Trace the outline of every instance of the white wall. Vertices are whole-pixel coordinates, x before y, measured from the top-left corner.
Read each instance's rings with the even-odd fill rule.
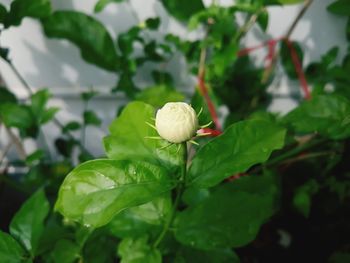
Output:
[[[79,97],[80,92],[91,86],[103,94],[92,101],[91,106],[104,121],[103,129],[91,128],[88,131],[87,147],[97,155],[103,154],[101,139],[107,132],[106,128],[115,115],[117,106],[124,103],[124,96],[110,96],[108,91],[117,82],[117,77],[92,65],[86,63],[81,59],[79,51],[75,46],[65,41],[48,39],[44,37],[39,22],[25,17],[20,27],[10,29],[1,34],[1,45],[11,47],[10,56],[18,70],[34,90],[44,87],[49,87],[55,98],[50,103],[62,107],[57,117],[64,122],[74,119],[79,120],[82,107]],[[131,0],[131,5],[124,3],[108,5],[106,9],[97,15],[93,14],[93,8],[96,0],[52,0],[54,9],[74,9],[93,15],[107,26],[113,37],[148,17],[160,16],[162,20],[160,33],[171,32],[184,37],[195,38],[196,34],[187,32],[185,28],[175,20],[168,17],[159,1],[155,0]],[[329,14],[325,8],[332,0],[315,0],[293,33],[292,39],[301,42],[305,53],[305,63],[319,59],[321,54],[334,46],[340,46],[339,62],[346,50],[345,27],[345,19]],[[262,34],[258,28],[254,28],[250,34],[246,37],[242,46],[253,46],[270,38],[280,37],[284,34],[300,8],[299,4],[294,6],[269,8],[270,18],[268,28],[268,36]],[[181,89],[188,92],[193,90],[193,77],[188,76],[181,66],[183,61],[176,59],[166,67],[176,75],[177,86]],[[13,92],[24,98],[28,95],[20,83],[5,63],[1,62],[0,67],[1,74]],[[292,82],[284,78],[282,72],[277,77],[270,88],[271,92],[281,95],[288,95],[290,91],[299,89],[297,82]],[[276,98],[270,106],[270,110],[285,112],[295,106],[294,102],[287,98]],[[153,65],[148,64],[137,75],[137,82],[145,86],[150,83],[149,72]],[[51,125],[44,128],[48,139],[57,137],[59,130]],[[266,51],[262,50],[253,54],[257,64],[262,65],[262,60]],[[6,138],[3,131],[0,131],[0,147],[4,147]],[[33,147],[33,141],[26,141],[28,153]],[[4,4],[9,4],[11,0],[0,0]],[[221,1],[222,4],[229,4],[231,0]],[[204,0],[205,4],[209,4],[212,0]]]

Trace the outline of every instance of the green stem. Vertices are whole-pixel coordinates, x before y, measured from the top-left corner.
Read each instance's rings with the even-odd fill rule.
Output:
[[[178,185],[177,184],[176,196],[171,213],[170,214],[167,221],[165,223],[162,231],[159,235],[155,242],[154,241],[153,247],[156,248],[160,243],[162,241],[166,234],[169,230],[175,218],[176,212],[185,188],[185,184],[187,169],[187,158],[188,160],[187,151],[187,143],[185,142],[181,144],[184,149],[183,159],[183,163],[181,169],[181,174]]]
[[[256,173],[262,170],[263,166],[266,167],[270,167],[280,163],[294,156],[299,154],[304,151],[310,149],[319,145],[327,141],[326,139],[318,139],[320,140],[315,140],[308,143],[306,143],[298,147],[296,147],[291,150],[284,153],[269,161],[262,166],[258,167],[257,168],[252,170],[251,173]]]

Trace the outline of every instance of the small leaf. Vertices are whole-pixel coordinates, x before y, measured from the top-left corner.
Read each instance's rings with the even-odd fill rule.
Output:
[[[123,0],[99,0],[96,4],[94,10],[95,13],[101,12],[108,4],[113,3],[119,3],[125,1]]]
[[[173,79],[170,73],[166,72],[164,72],[155,70],[153,71],[152,72],[152,77],[155,83],[159,85],[163,85],[161,84],[172,86],[173,84]]]
[[[87,126],[88,125],[100,126],[102,122],[101,121],[101,120],[96,114],[94,111],[86,110],[88,111],[84,111],[83,116],[84,122]]]
[[[350,16],[350,2],[347,0],[339,0],[330,4],[327,8],[328,11],[335,14],[339,15]]]
[[[30,262],[26,260],[26,254],[24,250],[18,242],[10,235],[0,230],[0,258],[2,262],[7,263],[27,263]]]
[[[161,107],[168,102],[172,102],[183,101],[185,98],[185,96],[171,87],[164,85],[159,85],[151,87],[150,87],[138,93],[136,97],[137,100],[142,101],[153,106],[157,108]]]
[[[87,102],[97,95],[99,93],[93,90],[90,91],[86,92],[82,92],[81,94],[81,98],[85,101]]]
[[[70,121],[72,122],[68,122],[62,129],[62,132],[65,133],[67,133],[71,131],[75,131],[81,128],[81,124],[79,122],[75,121]]]
[[[296,72],[295,66],[292,59],[291,52],[288,46],[285,42],[286,41],[282,41],[281,46],[281,61],[285,71],[288,76],[293,79],[297,79],[298,77],[297,73]],[[295,49],[299,60],[302,65],[303,59],[303,54],[302,50],[300,46],[297,42],[291,42],[291,45],[293,45]]]
[[[243,177],[231,183],[224,184],[215,189],[212,194],[201,202],[194,206],[190,206],[180,213],[175,222],[175,238],[181,243],[193,248],[207,250],[237,247],[243,246],[255,239],[260,227],[275,211],[275,203],[278,196],[278,189],[274,177],[267,175],[262,176],[249,176]]]
[[[58,111],[61,109],[57,107],[50,107],[48,108],[42,113],[41,117],[40,124],[45,124],[53,119]]]
[[[35,116],[40,116],[44,111],[47,103],[51,96],[51,95],[47,89],[44,89],[37,92],[31,96],[31,108],[34,115]]]
[[[107,224],[118,213],[127,208],[143,204],[148,202],[163,193],[168,191],[174,187],[174,179],[170,178],[166,170],[162,168],[148,163],[142,162],[122,160],[122,161],[102,159],[87,162],[80,165],[68,174],[60,188],[57,202],[55,208],[68,218],[79,222],[85,225],[96,227]]]
[[[179,249],[178,248],[174,262],[175,263],[200,262],[201,263],[239,263],[240,261],[238,257],[232,250],[228,249],[219,249],[207,251],[199,250],[184,246]]]
[[[39,241],[44,229],[44,221],[48,214],[50,209],[49,204],[46,198],[43,190],[40,190],[35,193],[22,205],[20,209],[15,215],[11,222],[10,227],[10,232],[16,239],[20,241],[27,250],[30,251],[31,255],[36,255],[37,249],[38,249]]]
[[[15,0],[11,2],[10,10],[6,16],[4,22],[6,28],[10,26],[16,26],[20,25],[23,18],[25,17],[40,18],[44,18],[50,15],[51,11],[51,4],[50,0]]]
[[[283,122],[291,126],[297,133],[312,133],[317,132],[324,136],[337,140],[346,138],[350,136],[350,101],[344,97],[335,95],[320,95],[315,97],[309,101],[305,101],[298,107],[285,116]]]
[[[150,105],[137,101],[128,104],[124,109],[119,117],[113,121],[109,128],[111,135],[104,138],[104,144],[107,155],[110,159],[121,160],[138,160],[147,161],[164,167],[173,172],[177,171],[179,166],[183,161],[182,159],[183,147],[179,148],[179,146],[174,144],[170,145],[164,140],[157,140],[146,138],[149,137],[159,136],[157,132],[145,122],[152,123],[155,122],[151,119],[155,117],[155,109]]]
[[[106,70],[114,72],[118,69],[118,56],[115,49],[112,37],[110,35],[104,25],[94,18],[83,13],[75,11],[56,11],[49,17],[41,20],[46,36],[50,38],[60,38],[69,40],[80,48],[82,58],[88,62],[100,67]]]
[[[2,120],[5,124],[6,126],[11,127],[15,127],[23,130],[31,127],[34,123],[34,118],[29,107],[25,105],[20,105],[13,103],[3,103],[5,104],[0,104],[0,115]]]
[[[266,32],[268,25],[269,19],[269,15],[267,11],[265,10],[259,14],[258,17],[257,22],[261,29],[265,32]]]
[[[5,6],[1,4],[0,5],[0,23],[3,23],[5,20],[7,14],[7,10]]]
[[[151,30],[157,30],[159,28],[160,22],[160,18],[158,17],[154,18],[148,18],[145,22],[147,28]]]
[[[190,1],[182,0],[161,0],[166,10],[173,16],[177,19],[184,22],[188,20],[195,13],[205,9],[202,0],[193,0],[189,2]]]
[[[34,151],[34,152],[27,156],[26,161],[25,159],[26,164],[31,165],[36,162],[44,158],[45,154],[44,151],[43,151],[39,149],[39,150]]]
[[[162,259],[161,254],[159,250],[150,246],[147,242],[149,238],[145,237],[141,237],[137,239],[127,238],[122,240],[118,247],[118,255],[121,256],[121,263],[161,263]]]
[[[283,148],[286,130],[269,121],[255,120],[249,120],[236,123],[232,125],[220,136],[212,140],[201,148],[194,157],[189,170],[189,183],[196,187],[207,188],[215,185],[219,183],[224,179],[234,174],[244,172],[252,166],[256,164],[265,162],[274,150]]]

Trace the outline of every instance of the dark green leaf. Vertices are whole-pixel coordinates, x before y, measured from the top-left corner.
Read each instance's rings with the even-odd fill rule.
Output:
[[[49,257],[52,261],[54,263],[72,263],[76,262],[79,257],[80,248],[77,244],[67,239],[62,239],[58,241],[49,255]]]
[[[70,41],[79,47],[83,58],[88,62],[96,65],[104,69],[114,72],[118,69],[118,59],[112,38],[102,23],[101,23],[94,18],[83,13],[74,11],[56,11],[49,17],[42,20],[42,24],[46,35],[51,38],[62,38]]]
[[[140,101],[142,101],[153,106],[157,108],[161,107],[168,102],[174,102],[183,101],[185,98],[185,96],[171,87],[164,85],[156,85],[158,86],[149,87],[137,94],[136,99]]]
[[[159,85],[160,84],[162,84],[172,86],[173,84],[173,79],[170,73],[166,72],[164,72],[155,70],[153,71],[152,72],[152,77],[155,83]]]
[[[161,253],[155,248],[151,247],[148,243],[148,239],[145,235],[145,237],[141,237],[137,239],[127,238],[122,240],[118,247],[118,254],[121,258],[121,263],[161,263],[162,261]]]
[[[39,240],[43,232],[44,228],[44,221],[48,214],[50,209],[49,204],[46,198],[43,190],[39,190],[34,194],[22,205],[20,209],[15,215],[11,222],[10,227],[10,232],[16,239],[20,241],[23,245],[32,255],[36,255],[39,243]]]
[[[72,131],[76,131],[76,130],[80,129],[81,125],[79,122],[75,121],[72,121],[68,123],[62,128],[62,132],[65,133]]]
[[[31,96],[31,108],[34,115],[35,116],[40,116],[44,111],[47,103],[51,96],[51,95],[47,89],[44,89],[37,92]]]
[[[118,243],[117,239],[108,235],[103,231],[99,232],[95,230],[91,237],[89,238],[84,246],[83,253],[83,259],[84,263],[110,263],[115,262],[116,254],[116,250]],[[103,253],[100,252],[103,251]]]
[[[338,0],[329,5],[327,8],[328,11],[333,13],[336,14],[341,15],[350,16],[350,2],[347,0]]]
[[[293,204],[296,209],[302,214],[306,217],[308,217],[310,212],[312,197],[313,195],[317,193],[320,187],[317,181],[313,179],[310,179],[304,184],[296,189],[296,191],[293,197]]]
[[[5,61],[10,62],[11,62],[11,61],[8,55],[9,53],[9,48],[6,48],[0,47],[0,57],[4,59]]]
[[[322,64],[327,68],[330,64],[334,63],[336,59],[339,52],[339,47],[336,47],[336,46],[328,50],[326,54],[322,56]]]
[[[205,145],[198,151],[193,160],[189,170],[189,180],[192,185],[205,188],[213,186],[219,183],[224,179],[234,174],[244,172],[252,166],[256,164],[265,162],[269,157],[272,151],[283,147],[285,135],[286,131],[273,123],[268,121],[256,120],[248,120],[236,123],[232,125],[220,136],[214,139]]]
[[[0,4],[0,23],[3,23],[5,20],[7,14],[7,10],[4,5]]]
[[[317,132],[324,136],[334,139],[343,139],[350,136],[350,101],[344,97],[333,95],[320,95],[314,97],[312,100],[303,102],[302,104],[284,117],[284,123],[288,124],[293,127],[294,130],[299,133],[312,133]]]
[[[25,161],[28,165],[31,165],[36,162],[39,161],[39,160],[44,158],[45,154],[42,150],[39,149],[28,155]]]
[[[0,85],[0,104],[7,103],[16,103],[17,101],[16,96],[14,94],[4,87],[1,87]]]
[[[177,170],[179,165],[183,162],[182,157],[183,147],[178,151],[178,145],[167,146],[170,144],[164,140],[157,140],[146,138],[150,136],[159,136],[157,132],[145,122],[153,123],[155,122],[151,119],[155,117],[155,109],[150,105],[140,102],[132,102],[126,106],[120,116],[111,123],[110,128],[109,127],[111,135],[104,138],[104,144],[107,155],[110,159],[122,160],[126,159],[131,160],[143,160],[166,167],[172,171]],[[166,146],[168,147],[161,149]]]
[[[119,3],[125,0],[99,0],[96,4],[94,10],[95,13],[101,12],[108,4],[113,3]]]
[[[83,100],[87,102],[97,95],[98,93],[97,91],[91,90],[93,91],[83,92],[81,93],[81,97]]]
[[[288,46],[289,45],[284,42],[286,41],[282,41],[280,55],[281,53],[281,62],[287,75],[291,78],[293,79],[297,79],[298,77],[296,71],[295,66],[292,59],[291,52]],[[303,54],[302,50],[300,46],[297,42],[291,42],[291,43],[296,51],[299,60],[302,66],[303,58]]]
[[[189,2],[190,1],[182,0],[161,0],[165,8],[170,14],[176,18],[181,21],[186,21],[194,14],[206,8],[204,6],[201,0],[193,0]]]
[[[51,4],[50,0],[14,0],[11,4],[10,10],[6,16],[4,21],[5,27],[13,26],[17,26],[21,24],[22,19],[25,17],[40,18],[44,18],[50,15],[51,11]]]
[[[275,203],[278,192],[274,177],[267,175],[262,176],[249,176],[243,177],[231,183],[224,184],[219,187],[207,198],[193,207],[189,207],[179,214],[175,224],[175,236],[178,241],[186,245],[194,248],[207,250],[237,247],[245,245],[255,239],[260,227],[275,211]]]
[[[190,206],[196,205],[208,197],[209,197],[210,193],[209,189],[199,188],[195,188],[191,187],[186,189],[182,197],[182,199],[184,202],[186,204]]]
[[[56,209],[69,219],[77,221],[85,225],[89,225],[96,227],[107,224],[118,213],[127,208],[143,204],[149,201],[163,193],[168,191],[174,187],[174,180],[170,177],[165,169],[148,163],[135,161],[99,159],[84,163],[75,168],[65,179],[59,191],[58,200],[56,204]]]
[[[87,126],[88,125],[100,126],[101,124],[101,120],[96,114],[94,111],[87,110],[86,112],[85,110],[83,114],[84,122]]]
[[[139,91],[132,78],[133,78],[133,74],[127,73],[125,73],[125,72],[121,74],[116,88],[114,91],[123,91],[128,97],[132,99],[134,98],[136,93]]]
[[[24,250],[16,240],[10,235],[1,231],[0,232],[0,256],[1,262],[6,263],[23,263],[28,262],[26,259],[26,254]]]
[[[267,30],[269,19],[269,15],[267,11],[266,10],[262,12],[261,12],[258,17],[257,22],[261,29],[265,32]]]
[[[157,30],[160,24],[160,18],[158,17],[154,18],[149,18],[145,21],[146,27],[152,30]]]
[[[284,5],[292,4],[296,4],[304,2],[304,0],[277,0],[278,2]]]

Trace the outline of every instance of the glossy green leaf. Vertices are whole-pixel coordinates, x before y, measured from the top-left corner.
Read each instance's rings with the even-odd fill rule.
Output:
[[[281,58],[281,62],[287,75],[291,78],[293,79],[297,79],[298,77],[296,71],[295,66],[292,59],[291,52],[287,44],[286,44],[284,40],[281,44],[281,52],[280,50]],[[303,58],[303,54],[302,50],[300,46],[297,42],[291,42],[291,43],[296,51],[299,60],[302,66]]]
[[[51,4],[50,0],[15,0],[11,2],[10,10],[6,16],[4,21],[5,27],[13,26],[17,26],[21,24],[22,19],[25,17],[40,18],[44,18],[50,15],[51,11]]]
[[[148,243],[148,238],[145,236],[137,239],[127,238],[122,240],[118,247],[118,254],[121,258],[121,263],[161,263],[162,259],[161,254],[159,250],[150,246]]]
[[[136,99],[140,101],[142,101],[153,106],[157,108],[161,107],[168,102],[172,102],[183,101],[186,97],[181,93],[170,87],[165,85],[157,85],[146,89],[137,94]]]
[[[312,133],[316,132],[332,139],[343,139],[350,136],[350,101],[344,97],[333,95],[320,95],[315,97],[309,101],[305,101],[298,107],[285,116],[283,121],[294,129],[297,133]]]
[[[94,8],[94,12],[97,13],[102,11],[108,4],[113,3],[119,3],[125,0],[99,0],[96,4]]]
[[[87,110],[86,112],[85,110],[83,114],[84,122],[87,126],[88,125],[100,126],[101,124],[101,120],[96,114],[94,111]]]
[[[328,11],[338,15],[350,16],[350,2],[347,0],[339,0],[330,4],[327,8]]]
[[[4,232],[0,231],[0,256],[1,262],[6,263],[21,263],[30,262],[26,260],[26,253],[25,251],[17,241],[10,235]]]
[[[59,191],[58,199],[55,208],[66,217],[72,220],[78,221],[84,225],[96,227],[107,224],[118,213],[127,208],[143,204],[148,202],[165,192],[173,188],[175,183],[174,179],[170,177],[165,169],[148,163],[138,161],[98,159],[98,160],[89,161],[80,165],[67,175]]]
[[[171,200],[170,193],[166,193],[165,195],[160,196],[149,202],[139,206],[133,207],[123,211],[114,217],[112,221],[106,226],[107,228],[112,234],[121,238],[130,237],[137,237],[144,234],[151,233],[156,229],[160,230],[170,213],[172,206]]]
[[[177,251],[176,256],[172,262],[175,263],[189,263],[193,262],[208,263],[239,263],[240,261],[238,257],[232,250],[228,249],[219,249],[208,251],[199,250],[188,247],[182,247]]]
[[[262,176],[249,176],[243,177],[231,183],[224,184],[219,187],[206,199],[194,206],[191,206],[180,213],[175,222],[175,237],[181,243],[194,248],[207,250],[238,247],[245,245],[255,239],[260,227],[275,211],[275,203],[278,193],[275,179],[271,176],[266,175]]]
[[[183,148],[182,145],[179,151],[178,145],[167,146],[170,144],[164,140],[149,139],[148,137],[159,136],[155,129],[149,126],[146,122],[154,124],[155,110],[152,106],[141,102],[132,102],[127,105],[119,117],[113,121],[109,128],[111,135],[104,138],[104,145],[108,157],[112,159],[121,160],[125,159],[132,160],[144,160],[156,164],[161,165],[174,172],[177,170],[179,165],[183,162],[182,158],[183,154]]]
[[[259,120],[248,120],[236,123],[232,125],[220,136],[212,140],[201,148],[196,154],[189,169],[189,182],[196,187],[200,187],[205,188],[213,186],[219,183],[224,179],[234,174],[244,172],[252,166],[266,161],[274,150],[283,148],[286,131],[272,122]]]
[[[75,11],[56,11],[49,17],[42,20],[42,23],[46,36],[52,38],[60,38],[68,40],[78,46],[81,52],[81,56],[88,62],[107,70],[114,72],[118,69],[118,56],[115,49],[112,37],[110,35],[104,25],[94,18],[83,13]]]
[[[17,240],[21,242],[26,249],[33,255],[36,255],[37,249],[38,249],[39,241],[44,229],[44,221],[47,216],[49,212],[50,207],[47,199],[43,190],[39,190],[34,194],[22,205],[20,209],[15,215],[11,222],[10,227],[10,232]]]
[[[194,14],[204,9],[205,9],[202,0],[193,0],[189,2],[190,1],[182,0],[161,0],[165,8],[170,14],[176,18],[181,21],[186,21]]]
[[[67,239],[60,239],[55,245],[52,251],[50,252],[49,257],[52,261],[54,263],[74,263],[79,259],[80,255],[79,256],[80,249],[78,245],[72,241]]]

